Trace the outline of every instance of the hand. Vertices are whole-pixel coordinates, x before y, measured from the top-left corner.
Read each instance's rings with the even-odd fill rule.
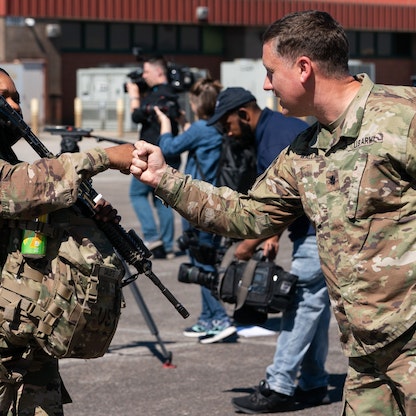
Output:
[[[185,131],[190,127],[190,124],[186,117],[186,113],[184,110],[180,110],[180,115],[177,120],[178,123],[184,132]]]
[[[277,255],[279,248],[279,237],[277,236],[273,236],[264,241],[263,246],[263,255],[271,261],[275,259]]]
[[[127,93],[128,93],[130,98],[140,98],[140,92],[139,88],[137,84],[132,82],[127,82],[126,85]]]
[[[258,246],[261,241],[262,240],[254,239],[246,239],[248,240],[244,240],[237,245],[236,249],[234,254],[237,259],[242,260],[249,260],[253,256],[257,246]]]
[[[237,259],[242,260],[248,260],[252,258],[258,246],[262,243],[263,249],[263,256],[267,258],[271,261],[274,260],[278,252],[279,246],[279,236],[273,236],[267,239],[250,239],[244,240],[237,245],[234,255]]]
[[[132,157],[132,153],[134,149],[134,144],[121,144],[121,145],[110,147],[104,149],[109,157],[110,163],[110,169],[116,169],[125,174],[130,174],[130,168]]]
[[[144,183],[155,188],[157,187],[166,169],[167,165],[159,147],[142,140],[135,143],[135,149],[133,152],[133,158],[131,162],[130,172],[138,179]]]
[[[160,134],[170,133],[172,132],[171,123],[170,119],[168,118],[166,114],[162,112],[158,106],[154,106],[154,110],[158,118],[159,124],[160,122]]]
[[[100,221],[106,222],[110,222],[119,223],[121,219],[121,218],[118,214],[117,216],[117,211],[110,203],[103,199],[100,199],[95,206],[94,209],[96,212],[94,218]]]
[[[158,106],[154,106],[154,110],[157,116],[159,122],[161,125],[163,121],[166,120],[170,122],[169,118],[167,116],[164,112],[162,112]]]

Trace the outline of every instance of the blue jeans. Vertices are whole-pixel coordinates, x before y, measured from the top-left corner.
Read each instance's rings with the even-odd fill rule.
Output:
[[[273,363],[266,368],[266,378],[271,389],[280,393],[291,396],[293,395],[296,387],[296,379],[300,369],[299,385],[302,390],[308,390],[328,385],[328,375],[325,369],[325,363],[328,351],[328,332],[331,313],[329,299],[324,277],[321,270],[315,236],[294,240],[291,272],[299,277],[296,294],[296,298],[291,307],[282,314],[281,331],[278,337]]]
[[[134,210],[140,222],[143,235],[145,241],[150,243],[158,240],[162,240],[164,247],[167,252],[173,251],[174,237],[174,216],[172,208],[164,206],[161,200],[155,197],[153,188],[144,184],[133,177],[130,187],[130,199]],[[149,197],[150,196],[158,216],[159,224],[159,230],[154,217],[153,210],[150,204]]]

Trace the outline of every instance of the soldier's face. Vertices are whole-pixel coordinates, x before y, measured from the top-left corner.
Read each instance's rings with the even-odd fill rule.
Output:
[[[6,100],[11,107],[16,111],[21,114],[20,102],[20,98],[19,94],[16,89],[15,85],[11,78],[6,74],[0,71],[0,93]]]
[[[305,92],[301,80],[302,72],[297,63],[292,63],[285,59],[277,55],[275,47],[275,41],[269,41],[263,45],[263,53],[262,58],[264,67],[267,71],[263,86],[264,90],[273,92],[276,97],[280,99],[280,104],[282,108],[282,113],[286,115],[297,116],[303,116],[303,109],[301,104],[303,96]]]
[[[10,77],[6,74],[0,70],[0,95],[2,95],[10,106],[17,112],[21,115],[20,98],[19,94],[17,91],[14,83]],[[4,145],[5,141],[10,146],[17,142],[21,136],[16,129],[9,125],[6,120],[2,119],[0,115],[0,139]]]

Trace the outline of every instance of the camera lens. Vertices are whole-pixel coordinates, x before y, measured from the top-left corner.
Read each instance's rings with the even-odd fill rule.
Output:
[[[179,268],[178,277],[178,281],[185,283],[193,283],[201,285],[210,289],[210,290],[214,289],[217,283],[217,274],[213,272],[206,272],[198,267],[188,263],[182,263]]]
[[[187,283],[199,283],[199,276],[201,272],[199,268],[188,263],[182,263],[180,266],[178,274],[178,279],[180,282]]]

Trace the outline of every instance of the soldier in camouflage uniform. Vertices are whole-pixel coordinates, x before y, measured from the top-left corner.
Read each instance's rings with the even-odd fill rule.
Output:
[[[66,268],[71,268],[67,260],[59,262],[48,257],[60,245],[58,240],[48,236],[46,256],[38,261],[33,259],[24,260],[20,252],[22,224],[29,224],[37,216],[47,213],[50,217],[50,231],[54,226],[53,218],[64,217],[76,201],[80,182],[110,168],[128,172],[131,160],[132,145],[115,146],[107,149],[96,148],[84,153],[64,154],[55,159],[41,159],[31,164],[20,162],[10,147],[21,137],[1,119],[0,130],[0,175],[1,181],[0,214],[1,236],[0,241],[3,272],[0,290],[0,416],[63,415],[63,403],[70,401],[59,374],[57,358],[48,352],[49,345],[42,348],[32,335],[37,323],[34,312],[50,301],[48,287],[54,286],[52,276],[66,277]],[[94,253],[98,259],[91,259],[90,265],[80,254],[84,251],[86,257],[91,254],[94,226],[68,223],[68,228],[80,233],[82,244],[76,248],[80,266],[87,273],[94,261],[113,263],[120,268],[120,262],[107,246],[108,256]],[[12,80],[5,71],[0,70],[0,93],[14,110],[20,113],[19,96]],[[108,203],[100,203],[97,207],[97,218],[104,221],[119,221],[117,213]],[[61,275],[56,271],[55,267],[63,267]],[[75,246],[74,239],[65,243]],[[64,251],[59,247],[60,255],[64,257]],[[83,273],[79,270],[72,277]],[[35,295],[38,302],[33,302]]]
[[[348,41],[343,29],[328,13],[317,11],[292,13],[273,23],[263,35],[263,62],[267,72],[264,87],[280,98],[284,114],[295,116],[313,115],[318,120],[294,141],[256,182],[247,196],[191,179],[166,166],[158,149],[139,141],[136,145],[131,171],[136,177],[155,187],[157,195],[195,225],[212,232],[240,238],[252,238],[277,234],[304,212],[315,225],[320,257],[335,315],[339,325],[342,348],[349,359],[349,368],[345,386],[343,415],[416,415],[416,407],[416,156],[416,89],[411,87],[376,85],[364,73],[353,77],[348,70]]]

